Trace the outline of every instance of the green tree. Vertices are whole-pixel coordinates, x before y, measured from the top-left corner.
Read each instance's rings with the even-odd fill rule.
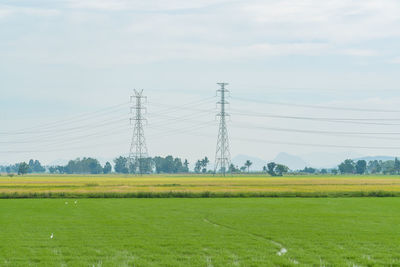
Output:
[[[206,157],[199,162],[201,162],[202,172],[202,173],[206,173],[207,171],[207,167],[209,163],[209,159]]]
[[[27,174],[29,169],[29,165],[25,162],[23,162],[19,164],[18,169],[18,175],[22,175]]]
[[[195,163],[195,167],[194,170],[196,173],[200,173],[202,165],[201,161],[199,160]]]
[[[139,171],[141,174],[146,173],[152,173],[154,168],[154,162],[152,158],[150,157],[146,158],[144,158],[140,159],[139,163]]]
[[[28,164],[29,165],[29,169],[28,172],[31,173],[41,173],[45,172],[46,169],[44,168],[38,160],[35,160],[31,159]]]
[[[283,174],[288,172],[289,170],[290,169],[286,166],[281,164],[277,164],[275,168],[275,172],[276,172],[278,176],[282,176]]]
[[[368,172],[373,174],[380,173],[382,170],[382,162],[377,160],[373,160],[375,161],[369,161],[367,167]]]
[[[57,172],[57,168],[54,166],[50,166],[49,168],[49,172],[52,174],[56,173]]]
[[[184,167],[183,170],[184,173],[188,173],[189,171],[189,163],[187,159],[186,158],[183,164]]]
[[[116,173],[122,173],[126,174],[129,173],[128,164],[127,165],[128,161],[126,157],[121,156],[115,159],[114,160],[115,166],[114,164],[114,169]]]
[[[355,172],[355,165],[354,161],[350,159],[346,159],[345,161],[341,163],[338,167],[340,172],[343,174],[351,174]]]
[[[275,170],[276,164],[277,163],[271,162],[267,164],[268,171],[267,172],[272,176],[276,176]]]
[[[367,164],[365,160],[359,160],[356,162],[355,169],[357,174],[364,174],[366,172],[367,168]]]
[[[268,169],[267,168],[266,166],[263,166],[263,172],[265,172],[266,173]]]
[[[249,174],[249,169],[252,164],[253,163],[249,160],[247,160],[244,165],[244,166],[248,167],[247,168]]]
[[[239,172],[239,169],[237,167],[236,168],[234,164],[230,164],[228,171],[230,173],[234,173]]]
[[[301,172],[312,174],[316,173],[318,171],[314,168],[310,167],[305,167]]]
[[[395,171],[398,175],[400,172],[400,162],[396,156],[394,164],[394,166]]]
[[[111,173],[112,167],[110,163],[111,162],[106,162],[105,166],[103,168],[103,172],[104,174],[108,174]]]
[[[383,174],[394,174],[396,173],[395,168],[395,161],[393,160],[389,160],[387,161],[381,162],[382,170]]]

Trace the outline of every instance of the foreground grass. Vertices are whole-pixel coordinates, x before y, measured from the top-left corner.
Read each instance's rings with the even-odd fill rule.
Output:
[[[35,176],[11,177],[0,176],[0,198],[71,197],[192,197],[276,197],[280,196],[287,197],[344,197],[353,196],[357,197],[364,196],[400,196],[400,176],[303,176],[281,177],[257,176],[224,177],[196,176],[146,176],[142,177],[109,175],[86,176],[51,175],[43,176]]]
[[[0,266],[278,266],[353,266],[400,266],[400,198],[340,198],[332,199],[272,198],[215,199],[80,199],[76,200],[66,199],[24,199],[0,200]],[[288,253],[278,254],[284,247]],[[54,232],[54,239],[49,237]]]

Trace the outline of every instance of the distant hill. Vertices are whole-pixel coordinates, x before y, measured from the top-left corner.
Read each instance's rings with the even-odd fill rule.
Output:
[[[273,162],[281,164],[288,166],[291,170],[297,170],[304,169],[304,167],[309,166],[301,157],[293,155],[287,153],[281,152],[272,160]]]
[[[346,159],[352,159],[362,157],[363,155],[349,151],[345,151],[347,152],[314,152],[302,155],[301,154],[301,158],[309,164],[309,167],[318,168],[334,168],[336,167],[342,162]]]

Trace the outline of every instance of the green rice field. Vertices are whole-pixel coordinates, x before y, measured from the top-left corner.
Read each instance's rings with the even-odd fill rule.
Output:
[[[400,176],[290,176],[286,177],[252,176],[223,177],[213,176],[185,176],[181,175],[173,176],[141,176],[101,175],[94,176],[86,175],[75,176],[71,175],[40,175],[8,177],[3,175],[0,179],[0,198],[9,198],[28,197],[32,198],[55,197],[188,197],[255,197],[282,196],[286,197],[301,196],[318,197],[323,196],[327,197],[370,196],[400,196]]]
[[[400,198],[354,198],[185,198],[141,199],[128,198],[120,199],[0,199],[0,266],[400,266]]]

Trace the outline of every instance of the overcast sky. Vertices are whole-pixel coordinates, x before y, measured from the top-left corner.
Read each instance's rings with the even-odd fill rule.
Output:
[[[108,159],[129,152],[131,129],[129,125],[129,98],[134,88],[143,89],[148,99],[148,123],[145,128],[149,155],[173,155],[195,160],[206,155],[214,160],[217,130],[215,96],[216,82],[227,81],[231,90],[229,131],[232,155],[245,154],[271,160],[280,152],[304,156],[324,152],[334,153],[349,157],[365,155],[397,155],[400,150],[400,74],[400,2],[396,0],[335,0],[235,1],[225,0],[173,1],[62,0],[44,1],[0,0],[0,163],[11,163],[36,158],[46,163],[83,156],[92,156]]]

